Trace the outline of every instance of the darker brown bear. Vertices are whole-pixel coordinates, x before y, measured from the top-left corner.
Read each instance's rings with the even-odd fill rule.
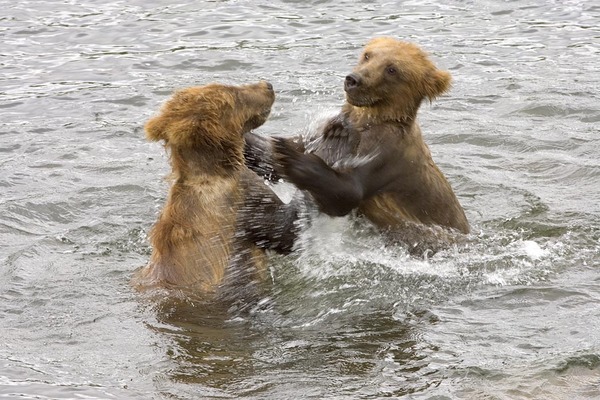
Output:
[[[177,92],[163,107],[159,115],[149,120],[145,126],[148,139],[156,141],[162,140],[170,153],[173,182],[165,205],[150,234],[152,253],[149,263],[136,273],[132,283],[139,287],[157,286],[182,289],[195,294],[237,296],[242,288],[247,288],[262,280],[265,274],[265,248],[287,253],[291,250],[296,234],[294,222],[297,216],[296,206],[283,204],[255,173],[246,168],[243,155],[244,143],[243,134],[263,124],[269,115],[275,97],[272,87],[267,81],[238,87],[217,84],[188,88]]]
[[[275,169],[301,189],[309,191],[323,212],[335,216],[344,215],[355,209],[394,238],[406,244],[412,253],[421,253],[427,250],[436,250],[456,240],[461,235],[469,232],[469,226],[463,210],[449,183],[433,160],[416,118],[418,110],[423,100],[432,100],[449,90],[451,79],[449,72],[438,70],[423,51],[415,45],[390,38],[375,38],[368,43],[352,73],[346,77],[344,85],[347,101],[340,114],[328,121],[313,139],[301,143],[296,139],[276,138],[272,150],[255,137],[249,138],[248,157],[274,157]]]

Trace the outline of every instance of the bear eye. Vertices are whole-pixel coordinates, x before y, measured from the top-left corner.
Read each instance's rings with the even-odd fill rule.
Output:
[[[370,57],[370,53],[364,53],[363,58],[364,62],[365,61],[369,60]]]
[[[388,68],[387,66],[386,72],[390,75],[395,75],[397,73],[397,69],[395,67],[391,66],[389,66]]]

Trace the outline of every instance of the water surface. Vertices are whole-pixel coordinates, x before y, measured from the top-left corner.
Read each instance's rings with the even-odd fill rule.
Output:
[[[599,121],[600,7],[585,1],[552,2],[316,1],[201,1],[185,3],[158,1],[0,1],[0,239],[0,398],[188,399],[207,398],[292,399],[398,398],[415,399],[595,399],[600,391],[600,161]],[[144,141],[142,126],[174,89],[214,81],[237,84],[269,79],[278,93],[270,121],[260,130],[266,135],[301,132],[318,114],[339,108],[344,99],[342,83],[369,38],[385,34],[418,43],[430,53],[437,66],[453,73],[454,89],[432,104],[423,104],[419,117],[434,158],[454,187],[472,225],[474,242],[465,250],[443,252],[425,261],[410,258],[400,249],[386,247],[373,231],[346,219],[320,218],[305,235],[303,248],[291,257],[275,257],[264,301],[251,314],[234,316],[188,304],[157,303],[139,296],[127,285],[132,272],[147,261],[150,251],[146,236],[167,193],[168,158],[160,145]]]

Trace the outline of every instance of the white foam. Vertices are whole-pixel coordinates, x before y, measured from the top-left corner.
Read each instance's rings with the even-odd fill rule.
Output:
[[[521,246],[522,250],[525,254],[527,256],[532,260],[539,260],[547,255],[548,251],[541,248],[539,244],[533,241],[529,240],[524,240],[526,241],[522,241]]]

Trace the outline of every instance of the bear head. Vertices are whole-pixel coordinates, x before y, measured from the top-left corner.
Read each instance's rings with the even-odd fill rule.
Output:
[[[410,120],[415,118],[418,109],[423,99],[427,98],[431,101],[448,90],[451,83],[451,77],[449,72],[438,70],[429,59],[426,53],[414,44],[386,37],[372,39],[367,43],[360,57],[358,65],[354,69],[345,79],[344,87],[348,104],[360,108],[360,112],[367,113],[371,119],[384,120]]]
[[[170,151],[174,171],[178,172],[199,165],[214,171],[236,169],[244,163],[243,151],[244,145],[243,134],[262,125],[268,118],[275,96],[272,85],[264,80],[254,84],[239,86],[233,86],[214,83],[202,86],[188,88],[177,91],[165,104],[158,115],[150,119],[145,125],[146,136],[149,140],[156,141],[162,140]]]

